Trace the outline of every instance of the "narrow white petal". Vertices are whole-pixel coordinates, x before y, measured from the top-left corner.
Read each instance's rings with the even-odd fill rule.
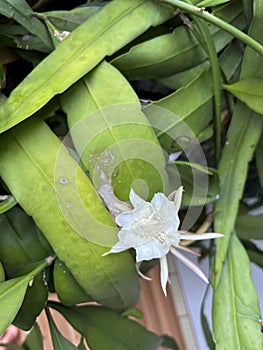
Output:
[[[136,208],[140,206],[142,204],[146,202],[143,199],[137,195],[133,189],[131,189],[130,192],[129,197],[130,201],[134,208]]]
[[[178,245],[177,248],[183,250],[192,254],[196,256],[199,256],[200,258],[201,254],[200,253],[188,247],[180,245]]]
[[[140,270],[140,268],[141,262],[138,263],[136,263],[136,268],[137,272],[139,275],[139,276],[148,281],[150,281],[153,279],[143,274]]]
[[[170,251],[181,261],[195,273],[208,284],[209,282],[209,281],[206,276],[198,266],[182,254],[175,249],[176,248],[171,247]]]
[[[160,275],[161,285],[164,295],[167,296],[166,286],[168,281],[168,267],[166,255],[165,255],[160,258]]]
[[[174,200],[174,205],[176,210],[179,211],[181,204],[183,190],[183,186],[180,186],[176,192],[175,191]]]
[[[225,235],[218,233],[212,233],[196,234],[192,233],[194,234],[182,234],[180,237],[181,240],[202,240],[218,238],[222,237]]]

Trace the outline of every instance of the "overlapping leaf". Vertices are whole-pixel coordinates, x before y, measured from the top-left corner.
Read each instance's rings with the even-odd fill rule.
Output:
[[[162,149],[147,119],[142,112],[137,96],[125,78],[112,66],[104,61],[101,64],[61,96],[62,109],[66,112],[72,138],[83,163],[86,168],[90,173],[96,188],[107,182],[112,183],[116,195],[123,200],[128,200],[131,186],[136,187],[136,180],[144,181],[147,185],[145,194],[150,198],[158,191],[166,192],[168,179],[165,168],[166,164]],[[142,194],[139,186],[136,191]]]
[[[229,85],[224,85],[224,88],[235,96],[241,101],[246,104],[249,108],[257,113],[262,114],[263,114],[263,79],[251,78],[247,79],[243,79],[233,84]]]
[[[66,308],[59,304],[51,303],[52,308],[60,312],[73,326],[77,330],[86,338],[91,348],[103,350],[113,349],[120,350],[132,350],[136,349],[151,350],[157,350],[158,346],[161,345],[161,339],[156,335],[148,331],[136,322],[123,317],[109,309],[93,305],[78,307]]]
[[[4,131],[25,119],[38,110],[57,94],[63,92],[100,62],[106,55],[110,55],[141,34],[151,26],[155,26],[169,18],[172,14],[170,7],[164,6],[148,0],[134,0],[127,2],[116,0],[111,2],[95,15],[81,25],[71,33],[69,37],[65,40],[44,60],[40,63],[16,89],[14,89],[8,99],[0,105],[0,132]],[[137,23],[136,27],[133,23]]]
[[[220,283],[214,292],[213,301],[213,322],[214,338],[216,345],[216,349],[242,350],[245,349],[261,349],[263,346],[263,338],[260,330],[259,321],[261,317],[257,293],[255,287],[251,281],[251,274],[249,260],[244,248],[235,235],[233,233],[230,242],[227,259],[224,265]]]

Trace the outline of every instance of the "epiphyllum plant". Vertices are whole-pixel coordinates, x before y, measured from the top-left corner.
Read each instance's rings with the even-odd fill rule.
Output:
[[[166,255],[169,251],[203,279],[206,283],[210,283],[207,278],[200,268],[178,251],[178,249],[190,250],[180,245],[180,240],[200,240],[218,238],[224,235],[216,233],[196,234],[187,234],[178,230],[180,222],[178,215],[182,197],[183,187],[180,187],[177,191],[173,192],[168,198],[162,193],[155,194],[151,202],[146,202],[141,198],[131,189],[129,199],[134,208],[128,212],[123,212],[116,217],[116,222],[121,228],[118,234],[119,240],[111,249],[110,251],[104,254],[117,253],[132,248],[136,249],[136,260],[139,265],[144,260],[150,260],[156,258],[160,258],[161,276],[161,285],[164,293],[166,296],[166,287],[168,279],[168,267]],[[170,200],[173,195],[175,200]]]

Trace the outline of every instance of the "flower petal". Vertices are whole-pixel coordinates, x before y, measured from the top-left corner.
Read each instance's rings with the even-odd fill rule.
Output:
[[[159,219],[163,226],[163,227],[167,228],[170,232],[171,233],[178,230],[179,224],[179,218],[176,210],[175,209],[173,202],[169,200],[168,199],[163,193],[158,193],[156,194],[155,194],[151,202],[152,205],[154,209],[158,215]]]
[[[142,198],[137,195],[133,189],[131,189],[130,192],[129,197],[130,201],[134,208],[136,208],[145,203],[146,203]]]
[[[162,289],[165,296],[167,296],[166,285],[167,285],[168,277],[168,267],[167,260],[166,256],[164,256],[160,258],[160,277]]]
[[[144,225],[149,222],[154,211],[153,206],[150,204],[152,203],[144,202],[144,204],[133,210],[129,212],[126,212],[122,213],[116,217],[116,222],[119,226],[124,227],[134,227],[135,229],[135,225]]]
[[[180,186],[176,192],[175,191],[174,200],[174,205],[176,210],[179,211],[181,205],[182,197],[183,190],[183,186]]]
[[[152,278],[145,275],[140,271],[140,268],[141,262],[137,263],[136,264],[136,268],[137,272],[141,278],[142,277],[144,280],[151,281],[152,279]]]
[[[203,279],[208,285],[209,281],[206,276],[200,268],[194,263],[189,259],[182,254],[177,250],[175,248],[171,247],[170,251],[182,262],[188,267],[202,279]]]
[[[196,234],[192,233],[194,234],[182,234],[181,236],[181,240],[193,240],[191,241],[198,240],[204,240],[209,239],[220,238],[224,236],[223,234],[217,233],[212,233]]]
[[[148,241],[142,244],[135,247],[136,251],[136,261],[139,262],[145,260],[150,260],[156,258],[160,258],[168,253],[170,248],[170,244],[168,243],[161,243],[156,239],[149,239]]]
[[[109,251],[104,253],[103,255],[102,253],[102,256],[106,256],[106,255],[114,253],[118,253],[126,250],[130,248],[132,247],[129,247],[125,246],[121,243],[123,242],[117,242]]]
[[[118,226],[123,227],[131,227],[133,225],[134,219],[133,215],[133,211],[128,211],[130,212],[124,212],[118,215],[115,220]]]

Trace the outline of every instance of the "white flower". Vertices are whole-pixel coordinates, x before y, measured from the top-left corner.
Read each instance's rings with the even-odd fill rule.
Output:
[[[136,249],[136,260],[138,264],[144,260],[150,260],[156,258],[160,258],[161,276],[161,285],[164,293],[166,296],[166,286],[168,279],[168,268],[166,256],[169,251],[172,253],[196,273],[208,284],[208,280],[204,274],[197,265],[180,253],[176,248],[184,248],[180,246],[180,240],[200,240],[221,237],[222,235],[217,233],[195,234],[182,234],[178,229],[180,223],[178,213],[181,203],[183,188],[181,187],[173,193],[174,197],[173,201],[169,200],[163,193],[159,193],[155,194],[151,202],[147,202],[142,199],[132,190],[130,192],[130,201],[134,209],[130,211],[119,214],[116,218],[116,222],[121,228],[118,234],[119,240],[105,255],[112,253],[117,253],[132,248]]]

